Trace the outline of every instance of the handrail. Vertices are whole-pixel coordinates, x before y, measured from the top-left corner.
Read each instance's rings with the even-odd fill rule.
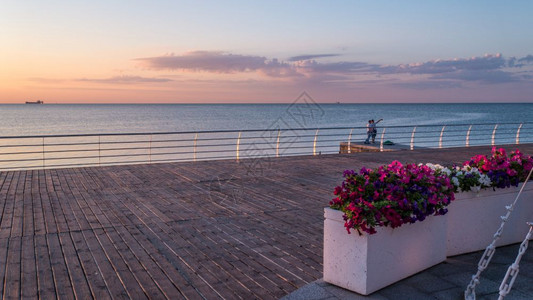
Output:
[[[313,128],[303,127],[288,128],[282,129],[277,128],[273,129],[244,129],[234,130],[235,129],[222,130],[186,131],[172,132],[164,132],[120,133],[100,133],[78,134],[43,135],[13,136],[0,136],[0,139],[36,138],[48,138],[52,137],[56,138],[67,137],[79,137],[102,136],[128,136],[151,135],[164,135],[187,134],[219,133],[254,132],[283,131],[310,131],[323,130],[344,129],[348,130],[354,128],[367,130],[365,126],[354,127],[353,125],[349,127],[317,127]],[[420,128],[423,127],[440,127],[444,124],[437,124],[433,125],[430,124],[426,125],[411,125],[385,126],[388,128],[411,128],[415,126]],[[470,123],[466,124],[449,124],[446,126],[471,126],[469,125],[478,126],[494,126],[494,123]],[[497,123],[500,125],[516,125],[521,123],[512,122],[507,123]],[[533,122],[520,122],[523,124],[533,124]],[[375,128],[383,128],[384,126]]]
[[[346,154],[357,151],[367,136],[367,127],[344,127],[296,128],[276,128],[258,129],[164,132],[122,133],[43,135],[15,136],[0,136],[0,171],[5,170],[85,166],[182,161],[199,161],[209,159],[235,159],[239,161],[261,157],[275,157],[299,155],[316,155],[338,153],[343,146]],[[380,135],[376,145],[369,146],[371,151],[387,151],[386,140],[392,140],[403,149],[460,147],[478,145],[533,143],[533,122],[511,123],[447,124],[434,125],[398,126],[376,127]]]

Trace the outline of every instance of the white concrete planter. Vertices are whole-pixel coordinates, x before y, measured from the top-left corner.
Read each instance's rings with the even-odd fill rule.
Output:
[[[369,294],[391,284],[439,263],[446,259],[446,216],[430,216],[423,221],[412,224],[407,224],[395,229],[384,227],[377,228],[377,233],[372,235],[365,234],[361,236],[355,230],[349,235],[344,227],[343,212],[325,207],[324,238],[324,281],[364,295]]]
[[[507,211],[505,206],[512,204],[522,185],[515,187],[494,190],[492,189],[483,190],[478,193],[472,192],[456,193],[456,199],[448,206],[447,247],[447,256],[452,256],[482,250],[486,248],[491,242],[502,221],[500,217],[505,215]],[[525,237],[529,228],[526,224],[527,221],[533,221],[533,182],[529,182],[526,186],[504,228],[502,235],[495,246],[501,246],[521,242]]]

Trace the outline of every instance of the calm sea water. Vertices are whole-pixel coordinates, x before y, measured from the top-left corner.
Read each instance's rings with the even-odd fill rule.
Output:
[[[519,123],[530,121],[533,114],[533,104],[318,104],[304,101],[296,104],[215,104],[193,105],[188,104],[156,105],[0,105],[0,137],[19,136],[119,133],[186,132],[181,134],[161,135],[59,137],[37,138],[0,138],[0,170],[19,168],[64,167],[76,165],[93,165],[215,159],[251,158],[268,156],[303,155],[337,153],[342,142],[362,143],[367,137],[365,125],[369,119],[385,119],[378,127],[378,141],[391,140],[401,147],[447,147],[490,144],[493,139],[497,145],[514,143]],[[533,122],[521,127],[520,143],[533,143]],[[196,131],[231,130],[241,130],[258,129],[254,132],[201,133],[197,135]],[[475,125],[500,123],[498,130],[494,132],[494,125]],[[345,127],[341,129],[325,130],[333,127]],[[436,127],[419,125],[448,125]]]
[[[155,132],[233,129],[260,129],[278,127],[355,127],[366,126],[368,119],[384,119],[380,126],[415,125],[439,125],[512,122],[517,123],[530,121],[533,116],[533,104],[310,104],[171,104],[69,105],[46,104],[44,105],[0,105],[0,136],[97,133]]]

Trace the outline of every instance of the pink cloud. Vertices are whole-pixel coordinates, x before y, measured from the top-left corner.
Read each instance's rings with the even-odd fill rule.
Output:
[[[138,76],[130,76],[124,75],[122,76],[116,76],[108,78],[99,78],[101,79],[95,78],[91,79],[87,78],[78,79],[75,81],[94,82],[100,83],[119,84],[124,84],[145,83],[168,82],[173,80],[165,78],[150,78]]]
[[[404,87],[441,87],[458,86],[462,82],[475,82],[492,84],[525,81],[531,80],[529,74],[518,74],[514,69],[523,67],[533,61],[533,56],[529,55],[519,59],[513,57],[507,58],[500,54],[488,54],[478,57],[446,59],[439,59],[423,62],[394,65],[381,65],[358,61],[324,62],[320,59],[340,56],[336,54],[309,54],[290,57],[287,62],[261,56],[235,54],[218,51],[195,51],[177,55],[168,55],[135,59],[149,69],[156,70],[171,70],[230,74],[237,73],[248,73],[253,72],[271,78],[288,78],[299,82],[316,83],[336,81],[341,82],[357,82],[361,80],[394,76],[401,80],[402,73],[421,76],[419,84],[413,83],[411,78]]]

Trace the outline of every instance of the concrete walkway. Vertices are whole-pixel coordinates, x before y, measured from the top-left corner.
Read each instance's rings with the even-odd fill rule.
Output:
[[[477,264],[483,253],[483,251],[448,258],[445,262],[391,285],[367,296],[363,296],[325,282],[321,279],[311,283],[282,298],[284,300],[317,300],[350,299],[408,300],[417,299],[440,299],[444,300],[455,299],[463,299],[464,291],[471,277],[477,270]],[[476,299],[498,299],[499,293],[499,288],[508,268],[514,261],[518,252],[519,244],[501,247],[497,249],[490,265],[482,274],[480,282],[476,289]],[[520,300],[533,299],[533,242],[530,242],[527,250],[521,260],[519,274],[510,293],[504,298]]]

